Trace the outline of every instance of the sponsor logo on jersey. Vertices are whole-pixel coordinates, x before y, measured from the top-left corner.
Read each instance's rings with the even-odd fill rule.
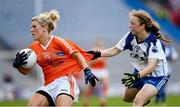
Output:
[[[60,56],[64,56],[64,52],[57,52],[56,55]]]

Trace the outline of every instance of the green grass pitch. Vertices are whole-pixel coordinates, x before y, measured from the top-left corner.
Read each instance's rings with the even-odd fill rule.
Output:
[[[154,103],[154,99],[152,99],[150,104],[147,106],[180,106],[180,95],[178,96],[173,95],[169,95],[168,97],[167,95],[166,105],[161,103],[157,104]],[[127,103],[123,102],[121,97],[108,97],[107,102],[107,106],[132,106],[132,103]],[[12,101],[0,102],[0,106],[25,106],[27,102],[28,101],[21,100],[17,100],[19,101]],[[92,97],[90,100],[90,106],[98,106],[98,97]],[[81,98],[80,96],[79,101],[78,103],[74,103],[73,106],[82,106],[82,96]]]

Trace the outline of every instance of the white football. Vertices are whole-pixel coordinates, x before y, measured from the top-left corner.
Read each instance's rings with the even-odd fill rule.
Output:
[[[31,68],[35,65],[37,60],[37,56],[35,52],[31,49],[27,48],[24,49],[19,52],[22,53],[24,51],[27,55],[28,58],[25,60],[27,63],[21,66],[24,68]]]

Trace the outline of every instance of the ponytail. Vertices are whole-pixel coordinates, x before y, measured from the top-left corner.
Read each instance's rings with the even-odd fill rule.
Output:
[[[157,28],[157,27],[152,25],[151,28],[151,32],[155,34],[157,39],[159,39],[165,42],[170,43],[172,41],[168,39],[167,39],[160,33],[159,32],[159,28]]]

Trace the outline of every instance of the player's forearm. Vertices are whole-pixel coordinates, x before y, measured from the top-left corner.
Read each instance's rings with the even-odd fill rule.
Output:
[[[144,77],[148,75],[154,71],[155,69],[155,67],[157,63],[157,59],[149,59],[148,62],[148,66],[146,68],[139,72],[140,73],[140,77]]]
[[[146,67],[146,68],[139,72],[140,76],[140,77],[144,77],[148,75],[154,71],[155,70],[151,67]]]
[[[104,57],[111,57],[116,55],[120,53],[122,51],[115,47],[111,47],[113,48],[109,48],[104,50],[99,51],[101,52],[101,56]]]
[[[72,55],[74,59],[76,59],[78,62],[82,69],[84,69],[88,67],[88,65],[85,59],[81,54],[77,52],[78,53],[73,53],[73,55]]]

